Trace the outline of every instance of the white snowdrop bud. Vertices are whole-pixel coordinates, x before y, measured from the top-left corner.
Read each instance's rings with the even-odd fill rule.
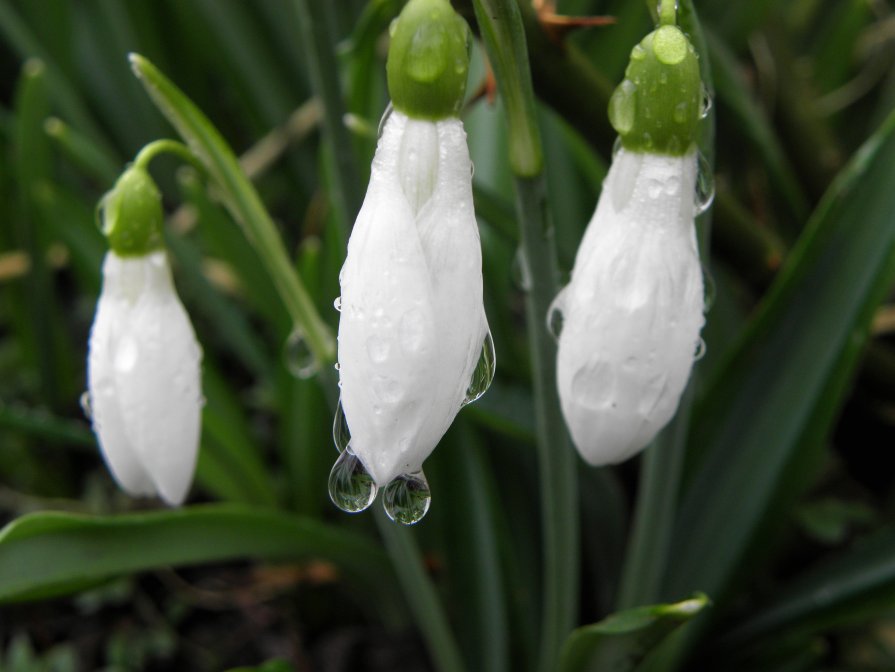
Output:
[[[615,156],[596,209],[577,254],[571,282],[558,296],[552,310],[561,310],[563,318],[559,340],[557,378],[562,409],[575,444],[583,458],[593,466],[621,462],[644,448],[673,416],[689,376],[703,325],[703,279],[695,238],[693,198],[697,167],[696,150],[682,157],[630,152],[621,148]]]
[[[462,406],[483,394],[493,376],[494,358],[483,302],[480,243],[473,207],[470,161],[462,122],[454,117],[436,121],[409,118],[397,109],[387,119],[377,149],[365,201],[355,224],[340,277],[341,291],[338,349],[341,393],[340,415],[336,419],[336,442],[344,451],[331,474],[330,491],[333,501],[346,511],[361,511],[372,503],[378,487],[385,486],[384,503],[391,518],[406,524],[418,522],[428,506],[428,487],[421,472],[422,463],[437,444]]]

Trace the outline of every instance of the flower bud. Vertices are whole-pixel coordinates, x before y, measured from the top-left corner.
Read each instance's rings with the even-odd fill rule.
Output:
[[[160,194],[153,180],[144,168],[131,165],[120,177],[111,191],[106,194],[101,203],[103,222],[102,228],[109,241],[110,248],[120,257],[141,256],[164,247],[163,230],[164,217]]]
[[[449,0],[410,0],[393,24],[387,66],[388,87],[394,108],[413,118],[435,120],[457,115],[463,102],[469,67],[469,29],[465,21],[452,8]]]

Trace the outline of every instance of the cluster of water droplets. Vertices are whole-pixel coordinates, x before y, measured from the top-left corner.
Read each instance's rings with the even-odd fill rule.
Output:
[[[317,373],[319,365],[308,344],[303,330],[296,326],[289,335],[284,343],[283,356],[286,367],[290,374],[300,379],[309,379]]]
[[[351,448],[351,435],[341,400],[335,414],[332,431],[334,444],[340,453],[330,473],[328,484],[329,496],[334,505],[348,513],[359,513],[370,507],[376,499],[379,489],[375,481]],[[431,502],[431,492],[423,470],[413,472],[401,474],[388,483],[383,489],[383,507],[390,520],[403,525],[415,525],[428,513]],[[494,378],[496,367],[495,348],[489,331],[484,340],[478,362],[473,372],[461,407],[476,401],[486,392]]]

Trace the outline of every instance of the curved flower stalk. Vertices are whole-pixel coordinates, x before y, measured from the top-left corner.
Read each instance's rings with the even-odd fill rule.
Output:
[[[439,34],[452,52],[459,41],[466,62],[465,26],[445,0],[412,0],[399,18],[389,58],[389,81],[395,109],[386,118],[373,163],[367,194],[353,230],[340,279],[341,289],[338,346],[341,398],[334,429],[336,444],[343,452],[330,475],[330,495],[336,505],[350,513],[366,509],[376,497],[377,488],[385,486],[384,504],[389,517],[404,524],[416,523],[425,513],[431,500],[421,465],[441,439],[462,406],[478,398],[489,385],[494,371],[494,355],[483,305],[480,243],[473,207],[470,160],[462,121],[455,119],[457,87],[439,103],[426,93],[405,94],[417,80],[394,68],[396,49],[411,43],[416,30]],[[396,87],[395,77],[414,80]],[[455,59],[450,59],[449,70],[456,77]],[[429,79],[444,90],[444,83],[437,77]]]
[[[201,352],[188,316],[175,291],[161,233],[161,211],[158,192],[145,170],[134,167],[125,172],[104,202],[105,231],[112,245],[103,263],[103,284],[89,341],[88,386],[92,423],[103,455],[117,483],[132,496],[159,496],[170,505],[182,504],[191,483],[196,463],[203,405],[200,378]]]
[[[704,348],[699,335],[704,322],[703,276],[696,243],[694,217],[709,205],[705,198],[695,200],[699,164],[694,138],[700,115],[700,84],[695,52],[677,26],[663,24],[634,48],[626,77],[610,100],[610,118],[621,139],[597,205],[577,254],[570,284],[558,295],[550,314],[560,310],[563,316],[558,351],[557,382],[563,413],[575,444],[583,458],[593,466],[620,462],[642,450],[674,415],[696,356]]]

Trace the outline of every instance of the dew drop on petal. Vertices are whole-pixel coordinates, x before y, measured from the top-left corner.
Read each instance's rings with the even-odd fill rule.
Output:
[[[706,211],[712,204],[715,194],[714,177],[708,162],[706,158],[700,153],[698,157],[697,171],[694,195],[694,215],[697,216]]]
[[[82,411],[84,415],[88,420],[92,420],[93,416],[91,402],[91,396],[89,391],[84,391],[80,396],[79,401]]]
[[[377,139],[381,138],[385,125],[387,122],[393,111],[393,106],[390,100],[381,118],[378,126],[377,135]],[[393,33],[397,22],[393,21],[390,27],[390,33],[394,34]]]
[[[461,405],[461,408],[481,398],[491,385],[496,371],[496,355],[492,337],[489,330],[484,340],[478,362],[473,372],[469,385],[467,389],[465,398]]]
[[[673,117],[676,122],[682,124],[686,123],[688,119],[688,112],[689,108],[688,103],[684,101],[677,104],[674,109],[673,113]]]
[[[470,160],[470,179],[474,178],[475,172],[475,167],[474,163]]]
[[[623,134],[630,132],[634,125],[637,107],[637,84],[626,78],[616,89],[610,98],[608,114],[612,126],[618,133]]]
[[[300,379],[307,379],[315,375],[318,369],[318,364],[311,351],[301,329],[296,327],[289,336],[284,345],[283,354],[286,367],[290,374]]]
[[[333,304],[334,309],[338,312],[341,312],[342,306],[342,301],[341,296],[337,296],[334,301]]]
[[[514,285],[519,289],[526,292],[531,291],[532,283],[531,272],[524,249],[520,246],[516,250],[511,267],[511,275]]]
[[[347,449],[342,452],[331,470],[328,482],[329,495],[332,502],[340,509],[348,513],[358,513],[368,508],[372,504],[376,497],[378,489],[374,480],[366,470],[358,457],[351,450]]]
[[[405,353],[410,354],[421,352],[424,348],[426,344],[426,337],[427,333],[425,316],[419,308],[410,308],[402,317],[400,321],[399,336],[401,347]]]
[[[707,349],[705,341],[700,337],[696,345],[693,357],[693,362],[698,361],[704,357]]]
[[[135,339],[131,337],[125,337],[118,345],[115,355],[114,364],[116,369],[122,373],[126,373],[134,369],[137,363],[139,355],[139,348]]]
[[[608,361],[598,360],[592,363],[584,365],[577,370],[572,379],[571,388],[573,399],[582,406],[595,410],[605,408],[611,403],[614,392],[614,375],[612,366]]]
[[[425,516],[429,509],[431,501],[431,494],[428,482],[422,470],[411,474],[402,474],[391,481],[385,488],[383,492],[383,506],[387,515],[392,521],[407,526],[416,524]]]
[[[558,342],[560,338],[563,327],[564,319],[564,303],[563,298],[565,290],[563,290],[555,297],[548,310],[547,319],[547,329],[554,339]]]
[[[388,358],[390,347],[388,340],[375,336],[369,336],[366,341],[366,348],[369,359],[374,363],[382,363]]]
[[[342,404],[340,398],[334,419],[332,432],[334,444],[339,452],[343,452],[348,448],[351,438],[349,429]]]
[[[704,119],[708,117],[713,105],[713,99],[707,87],[703,84],[701,88],[700,117],[700,119]]]

